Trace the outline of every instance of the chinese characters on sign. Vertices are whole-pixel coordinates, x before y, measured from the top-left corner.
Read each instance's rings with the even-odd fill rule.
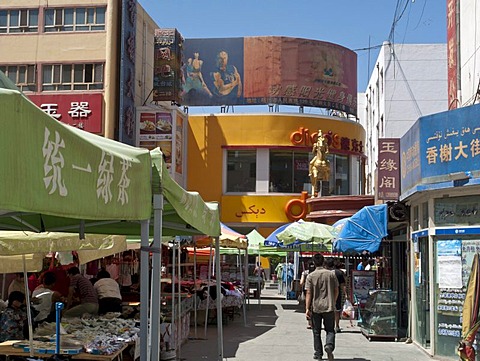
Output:
[[[181,83],[183,76],[181,73],[182,57],[183,39],[180,34],[176,29],[155,29],[154,59],[154,86],[153,101],[173,101],[179,104],[181,103],[180,95],[181,91]]]
[[[96,194],[98,199],[102,199],[104,204],[108,204],[114,199],[112,190],[116,185],[118,194],[116,199],[118,203],[124,206],[128,204],[129,200],[128,194],[130,183],[128,172],[132,165],[129,160],[115,158],[114,155],[102,150],[102,154],[98,167],[98,177],[96,181]],[[44,186],[50,196],[56,193],[63,197],[68,196],[68,189],[63,176],[63,170],[68,165],[64,155],[63,151],[67,152],[68,145],[56,130],[54,136],[46,126],[44,134],[44,139],[42,149],[42,153],[44,161],[44,175],[43,180]],[[71,164],[72,169],[78,171],[92,174],[92,168],[89,164],[82,166]],[[114,181],[116,160],[119,164],[120,170],[120,180],[115,185]]]
[[[102,112],[103,94],[81,94],[77,95],[63,94],[43,95],[30,95],[29,98],[40,108],[47,114],[60,121],[86,131],[99,134],[103,132],[102,119]]]
[[[352,139],[348,137],[343,136],[330,130],[322,134],[328,143],[329,149],[335,149],[352,153],[359,154],[364,154],[364,149],[363,142],[356,139]],[[291,143],[296,146],[311,146],[315,143],[317,139],[318,134],[317,130],[311,133],[308,128],[300,127],[298,131],[291,133],[290,138]]]
[[[398,200],[399,196],[400,188],[400,139],[396,138],[380,138],[378,148],[378,177],[377,181],[378,187],[378,200]]]
[[[426,143],[428,144],[425,156],[428,164],[432,164],[456,161],[460,158],[465,159],[474,158],[480,155],[480,127],[473,128],[467,127],[463,127],[460,129],[451,128],[444,131],[436,131],[432,137],[427,138]],[[470,133],[474,135],[478,132],[479,136],[478,138],[474,138],[469,141],[465,139]],[[429,144],[432,141],[437,141],[441,144]]]

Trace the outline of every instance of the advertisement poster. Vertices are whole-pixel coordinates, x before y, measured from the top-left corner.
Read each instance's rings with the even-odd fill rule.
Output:
[[[175,172],[182,174],[183,172],[183,118],[177,114],[176,122],[175,141]]]
[[[376,289],[376,271],[352,271],[352,293],[356,298],[360,306],[360,307],[364,307],[367,300],[370,294],[370,291]]]
[[[355,52],[336,44],[315,40],[273,36],[261,37],[194,39],[186,39],[184,46],[184,64],[183,68],[184,80],[181,104],[194,106],[280,104],[329,108],[356,115],[357,111],[357,56]]]
[[[152,113],[142,112],[140,115],[140,141],[153,141],[172,140],[172,117],[170,113],[164,113],[160,112]]]
[[[461,240],[439,240],[437,243],[437,281],[440,288],[462,288],[462,271],[461,248],[462,244]]]
[[[137,114],[137,121],[139,125],[139,147],[145,148],[151,150],[159,147],[163,153],[167,167],[170,169],[172,164],[172,135],[173,123],[172,114],[168,112],[144,111],[139,111]]]
[[[437,267],[438,271],[437,275],[438,279],[438,283],[440,288],[462,288],[462,261],[460,256],[438,256],[438,262]]]

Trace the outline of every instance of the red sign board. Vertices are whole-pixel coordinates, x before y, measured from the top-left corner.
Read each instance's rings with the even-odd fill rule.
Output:
[[[400,192],[400,138],[379,138],[378,153],[378,199],[381,200],[398,200]]]
[[[103,94],[86,94],[82,93],[76,94],[50,94],[28,95],[29,99],[45,112],[61,122],[71,125],[89,132],[98,134],[103,133],[103,113],[102,108],[103,98]]]

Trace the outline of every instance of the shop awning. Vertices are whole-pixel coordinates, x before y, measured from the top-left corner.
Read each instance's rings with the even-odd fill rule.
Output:
[[[220,247],[228,248],[243,249],[241,250],[247,249],[248,241],[246,236],[235,231],[230,228],[221,222],[220,225],[221,233],[219,237]],[[207,247],[214,246],[214,239],[209,236],[195,236],[194,239],[195,243],[198,248],[203,248]]]
[[[351,217],[337,222],[333,227],[340,230],[334,242],[334,251],[348,253],[376,252],[379,249],[382,239],[388,235],[387,228],[388,224],[387,217],[387,204],[366,206],[361,209]]]

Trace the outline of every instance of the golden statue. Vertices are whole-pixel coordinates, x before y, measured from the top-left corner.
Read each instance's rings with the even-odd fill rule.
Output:
[[[318,181],[322,181],[329,180],[330,174],[330,163],[325,156],[329,153],[328,144],[325,139],[321,130],[319,130],[318,133],[317,140],[314,144],[312,149],[313,157],[309,164],[309,174],[311,182],[312,187],[311,198],[315,197],[315,193]],[[321,196],[321,185],[319,188]]]

